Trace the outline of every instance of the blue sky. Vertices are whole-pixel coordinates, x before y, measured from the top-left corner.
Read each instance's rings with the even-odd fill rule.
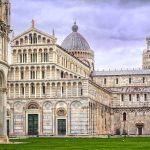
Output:
[[[87,40],[90,46],[95,52],[95,63],[96,69],[102,70],[104,69],[106,70],[110,68],[113,69],[139,68],[142,64],[142,53],[146,46],[146,42],[145,40],[147,36],[150,36],[150,21],[149,17],[150,13],[150,0],[18,0],[11,0],[12,16],[11,22],[12,24],[12,28],[16,35],[30,28],[31,24],[31,20],[34,19],[36,23],[36,27],[41,30],[52,34],[53,27],[55,29],[55,33],[58,40],[59,45],[67,35],[71,32],[71,28],[73,24],[74,20],[76,20],[79,27],[79,31]]]

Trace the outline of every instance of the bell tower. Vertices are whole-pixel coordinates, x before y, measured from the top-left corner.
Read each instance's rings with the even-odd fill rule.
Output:
[[[8,45],[9,41],[10,25],[10,5],[9,0],[0,0],[0,143],[4,143],[8,142],[6,124],[6,112],[7,94],[6,96],[7,88],[7,82],[8,66],[9,68],[8,61]]]
[[[150,69],[150,37],[148,37],[146,38],[147,46],[146,50],[143,51],[142,60],[143,58],[142,67],[142,68],[148,70],[146,69]]]

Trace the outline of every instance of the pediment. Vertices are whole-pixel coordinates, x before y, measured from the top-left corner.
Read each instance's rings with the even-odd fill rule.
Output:
[[[29,45],[32,44],[56,44],[57,39],[53,36],[46,33],[35,28],[30,28],[30,29],[20,34],[12,39],[11,44],[13,46]]]

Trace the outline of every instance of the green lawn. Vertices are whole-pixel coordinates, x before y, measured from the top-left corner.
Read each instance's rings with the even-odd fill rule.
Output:
[[[29,142],[28,144],[24,144],[14,145],[16,144],[8,145],[0,145],[0,150],[150,150],[150,138],[113,138],[109,139],[91,138],[92,139],[86,138],[62,138],[32,138],[28,139],[16,140],[14,141]]]

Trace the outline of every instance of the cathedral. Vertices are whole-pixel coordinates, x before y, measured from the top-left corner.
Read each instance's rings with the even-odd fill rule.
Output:
[[[0,46],[0,113],[0,127],[0,135],[7,135],[10,137],[22,137],[39,136],[43,137],[54,136],[90,136],[113,135],[150,135],[150,38],[146,38],[147,46],[143,53],[143,62],[141,70],[136,70],[94,71],[94,52],[86,40],[82,35],[76,22],[72,26],[71,32],[64,40],[61,45],[57,45],[57,39],[54,34],[50,35],[36,28],[34,20],[32,20],[31,28],[28,29],[15,37],[11,41],[11,55],[12,61],[9,66],[7,62],[7,47],[9,40],[8,35],[10,31],[9,18],[9,12],[1,25]]]

